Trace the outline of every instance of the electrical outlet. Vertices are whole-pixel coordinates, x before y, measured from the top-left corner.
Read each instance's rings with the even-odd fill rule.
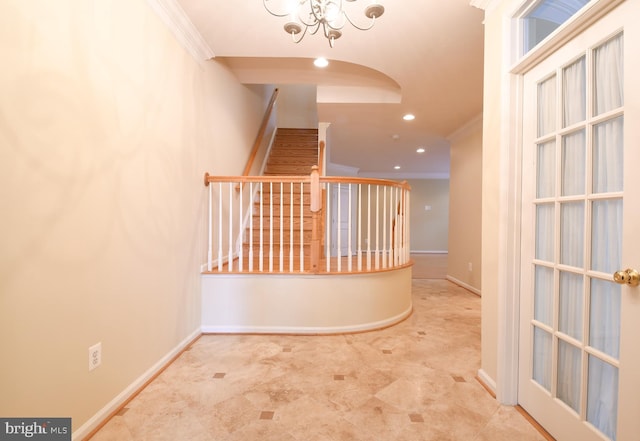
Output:
[[[473,269],[472,262],[469,262],[468,265],[468,271],[473,271]]]
[[[101,364],[101,342],[100,342],[90,347],[89,348],[89,372],[96,368]]]

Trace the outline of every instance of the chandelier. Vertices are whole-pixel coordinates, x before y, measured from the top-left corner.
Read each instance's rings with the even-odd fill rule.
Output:
[[[277,12],[272,11],[268,6],[269,0],[263,0],[263,5],[268,12],[277,17],[289,17],[289,21],[284,26],[285,32],[291,35],[294,43],[300,43],[308,31],[312,36],[321,29],[330,46],[333,47],[335,40],[341,37],[343,27],[348,23],[360,30],[368,30],[372,28],[376,21],[384,12],[384,6],[374,0],[364,10],[364,15],[370,20],[368,25],[360,26],[355,23],[343,7],[343,3],[354,3],[359,0],[292,0],[288,2],[290,6],[287,11]]]

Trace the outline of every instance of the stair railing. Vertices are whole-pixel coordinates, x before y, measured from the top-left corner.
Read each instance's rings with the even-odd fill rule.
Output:
[[[212,176],[205,173],[205,183],[209,188],[209,211],[206,273],[354,273],[388,270],[409,265],[409,222],[410,188],[408,183],[369,178],[320,176],[318,166],[313,166],[310,176]]]

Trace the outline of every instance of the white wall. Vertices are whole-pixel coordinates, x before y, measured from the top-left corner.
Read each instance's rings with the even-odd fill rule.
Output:
[[[447,275],[457,282],[480,291],[481,287],[482,227],[482,118],[477,118],[465,127],[451,138],[450,195],[449,222],[449,254],[447,264]]]
[[[309,128],[318,129],[318,124],[316,91],[317,87],[314,85],[302,85],[288,84],[286,85],[278,85],[279,92],[278,97],[278,117],[277,121],[278,127],[285,128]]]
[[[413,179],[407,181],[411,187],[410,240],[411,252],[447,252],[449,248],[448,242],[449,220],[449,179]],[[428,205],[429,209],[425,209]]]
[[[213,60],[201,66],[182,48],[144,0],[112,0],[108,1],[62,0],[47,2],[7,0],[0,3],[0,39],[3,43],[0,76],[0,200],[2,204],[0,260],[0,350],[2,354],[0,381],[0,416],[71,416],[75,430],[175,347],[200,330],[200,264],[205,261],[205,173],[240,174],[259,126],[271,90],[243,87],[227,69]],[[102,341],[102,366],[88,373],[88,347]]]

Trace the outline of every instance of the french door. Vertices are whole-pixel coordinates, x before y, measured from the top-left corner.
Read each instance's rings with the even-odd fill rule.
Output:
[[[640,287],[635,287],[635,272],[623,272],[628,268],[640,269],[640,35],[636,21],[640,18],[640,0],[627,0],[525,74],[523,80],[523,113],[522,216],[519,379],[518,402],[559,441],[640,440]]]

